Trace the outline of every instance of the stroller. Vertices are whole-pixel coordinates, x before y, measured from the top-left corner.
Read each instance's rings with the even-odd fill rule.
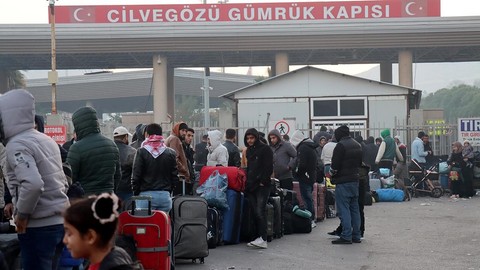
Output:
[[[439,198],[444,194],[444,190],[439,186],[434,184],[432,180],[434,174],[435,174],[438,167],[438,163],[434,164],[430,168],[426,169],[421,167],[416,160],[412,159],[409,168],[410,180],[412,183],[410,187],[408,188],[410,192],[412,197],[418,197],[419,193],[426,193],[435,198]]]

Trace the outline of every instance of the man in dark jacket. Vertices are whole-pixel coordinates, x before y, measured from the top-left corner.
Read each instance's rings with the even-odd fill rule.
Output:
[[[71,146],[68,153],[67,162],[71,165],[73,182],[79,181],[85,191],[85,195],[99,194],[104,192],[113,193],[115,189],[115,184],[121,179],[121,172],[118,149],[114,142],[101,134],[96,112],[92,107],[82,107],[75,112],[72,117],[72,121],[77,135],[77,142]]]
[[[240,168],[241,164],[241,162],[240,151],[238,147],[235,143],[236,139],[236,131],[233,129],[227,129],[225,133],[226,135],[226,139],[224,144],[223,145],[227,148],[229,157],[228,160],[228,166],[232,166]]]
[[[176,155],[175,151],[164,144],[164,140],[162,136],[162,127],[156,123],[147,125],[146,130],[146,134],[147,138],[144,143],[142,148],[138,148],[134,163],[132,177],[132,184],[134,195],[148,196],[152,196],[152,209],[161,210],[168,213],[172,206],[172,202],[170,194],[178,183],[179,181],[177,167]]]
[[[116,185],[115,193],[118,197],[124,201],[128,200],[133,194],[131,183],[132,168],[134,159],[137,150],[129,145],[129,138],[131,135],[125,127],[121,126],[116,128],[113,133],[114,141],[117,146],[119,150],[119,154],[121,170],[122,176],[120,180]]]
[[[332,138],[332,134],[328,132],[327,127],[322,125],[320,128],[320,129],[315,135],[312,140],[318,144],[320,144],[320,138],[323,137],[328,141]]]
[[[270,192],[271,180],[271,175],[273,171],[273,153],[269,146],[260,141],[258,130],[251,128],[246,131],[244,139],[244,143],[247,147],[246,155],[247,157],[247,180],[245,192],[251,207],[253,208],[255,215],[255,221],[259,237],[246,245],[261,248],[267,248],[267,233],[266,206]]]
[[[335,192],[337,211],[341,221],[342,228],[342,232],[339,239],[332,241],[332,244],[342,244],[361,243],[361,236],[360,225],[361,221],[358,202],[359,192],[359,169],[362,164],[362,150],[360,144],[350,137],[350,132],[348,127],[343,125],[336,129],[334,135],[338,142],[333,153],[330,171],[332,176],[332,183],[336,185]]]
[[[313,204],[312,191],[313,193],[313,186],[317,178],[317,156],[316,149],[319,145],[304,135],[302,131],[298,130],[294,132],[290,141],[297,151],[297,157],[295,173],[296,177],[299,182],[301,196],[305,203],[307,208],[312,214],[312,228],[316,227],[315,218],[315,210]]]
[[[292,170],[295,166],[295,158],[297,155],[296,149],[288,142],[282,141],[280,133],[277,129],[274,129],[268,133],[268,141],[273,152],[273,165],[274,177],[280,181],[280,187],[289,190],[293,190],[293,179]]]
[[[363,159],[366,165],[369,166],[371,171],[377,171],[377,167],[375,163],[375,161],[378,151],[378,147],[375,143],[375,139],[373,136],[369,136],[366,141],[364,150],[363,155]]]
[[[206,134],[202,136],[202,141],[196,144],[195,147],[194,156],[195,164],[194,168],[197,173],[202,169],[202,167],[206,165],[207,161],[208,151],[207,147],[208,145],[207,140],[208,142],[208,135]]]

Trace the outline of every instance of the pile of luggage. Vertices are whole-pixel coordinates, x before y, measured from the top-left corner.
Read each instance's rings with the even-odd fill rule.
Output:
[[[209,254],[209,250],[218,246],[237,244],[244,242],[248,243],[258,236],[254,220],[254,212],[243,192],[245,188],[245,174],[242,170],[235,167],[204,167],[200,175],[199,186],[207,182],[209,177],[213,174],[224,176],[228,182],[225,189],[221,191],[225,196],[225,206],[221,201],[223,196],[214,196],[213,205],[208,200],[201,196],[182,195],[174,197],[172,210],[169,215],[161,211],[155,211],[150,208],[142,210],[135,209],[135,203],[132,203],[131,209],[120,214],[119,221],[119,241],[135,260],[139,260],[145,269],[174,269],[175,260],[189,260],[202,263]],[[280,238],[285,234],[300,233],[311,233],[312,227],[309,212],[305,210],[300,194],[298,182],[294,182],[294,190],[285,190],[280,188],[278,180],[272,178],[272,187],[266,208],[267,226],[267,242]],[[322,221],[325,217],[325,186],[314,183],[313,196],[316,221]],[[148,200],[148,198],[134,198],[134,200]],[[131,242],[130,248],[126,247],[125,242]]]

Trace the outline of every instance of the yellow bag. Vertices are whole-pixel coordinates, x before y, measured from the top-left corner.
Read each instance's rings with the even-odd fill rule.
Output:
[[[336,186],[332,184],[330,178],[328,177],[326,177],[326,185],[327,189],[334,189],[335,187]]]

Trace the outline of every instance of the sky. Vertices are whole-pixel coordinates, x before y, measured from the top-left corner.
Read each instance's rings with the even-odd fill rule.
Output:
[[[49,2],[45,0],[0,0],[0,24],[41,24],[48,23],[48,6]],[[131,5],[154,4],[202,4],[205,0],[108,0],[58,0],[55,5],[116,5],[127,4]],[[441,0],[441,17],[462,16],[480,16],[480,0]],[[325,66],[318,66],[324,68],[334,71],[354,75],[376,66],[377,65],[347,65]],[[325,0],[310,1],[306,0],[297,1],[289,0],[228,0],[228,3],[278,2],[325,2]],[[27,72],[27,78],[41,78],[46,77],[47,71],[41,72]],[[65,71],[60,73],[59,76],[78,75],[92,70],[83,70],[81,71]],[[246,74],[249,67],[243,68],[227,68],[225,72],[230,72]],[[254,67],[252,70],[255,75],[267,76],[265,67]],[[207,3],[218,3],[218,0],[207,0]],[[349,1],[347,0],[332,0],[332,2]],[[291,71],[299,67],[290,67]]]

